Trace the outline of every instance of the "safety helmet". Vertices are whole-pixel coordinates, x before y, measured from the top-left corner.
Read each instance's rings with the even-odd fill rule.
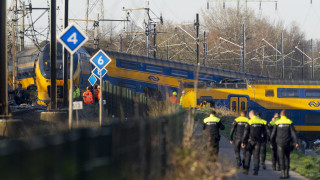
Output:
[[[87,91],[89,88],[89,86],[87,86]]]
[[[177,92],[173,92],[173,95],[177,95]]]
[[[97,88],[100,89],[100,85],[98,85]]]
[[[185,94],[185,91],[183,89],[182,94]]]

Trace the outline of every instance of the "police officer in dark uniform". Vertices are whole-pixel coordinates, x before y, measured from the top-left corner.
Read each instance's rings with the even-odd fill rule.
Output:
[[[207,125],[209,127],[210,139],[210,145],[211,155],[212,155],[214,160],[217,160],[218,155],[219,151],[219,147],[220,135],[219,130],[224,130],[225,128],[220,119],[221,118],[216,117],[216,112],[213,110],[212,110],[209,117],[205,118],[204,120],[204,124],[203,129],[205,130]]]
[[[260,145],[262,140],[261,137],[266,136],[267,136],[265,123],[255,115],[255,113],[252,109],[249,114],[250,120],[248,121],[248,125],[246,125],[244,133],[243,138],[242,148],[246,148],[246,152],[245,163],[243,167],[244,169],[244,174],[248,174],[249,169],[250,165],[251,155],[253,155],[254,167],[254,171],[253,175],[258,175],[259,165],[259,161],[260,161],[259,157],[260,151]]]
[[[265,161],[266,159],[266,146],[268,139],[268,138],[270,135],[269,128],[268,130],[267,126],[266,127],[267,136],[262,136],[261,138],[262,140],[260,146],[260,157],[261,165],[263,169],[266,169]],[[264,125],[266,125],[268,124],[266,123],[268,122],[263,119],[261,119],[261,114],[259,111],[257,114],[258,119],[259,117],[260,119],[260,120],[264,122]]]
[[[280,167],[279,160],[277,152],[277,148],[271,148],[271,152],[272,164],[272,169],[275,171],[280,171]],[[275,113],[273,118],[272,119],[268,124],[267,127],[272,134],[273,128],[275,126],[275,122],[279,120],[280,118],[279,119],[279,114],[277,113]],[[276,143],[274,141],[274,147],[276,147]],[[271,134],[270,135],[271,137]]]
[[[289,178],[290,158],[290,151],[293,149],[292,142],[294,140],[296,148],[298,147],[298,141],[294,127],[291,120],[286,117],[286,111],[282,110],[280,114],[280,118],[279,120],[275,122],[275,126],[273,129],[271,136],[271,148],[277,148],[279,158],[281,173],[281,179],[285,179]],[[276,147],[275,147],[275,143],[276,143]]]
[[[230,143],[233,144],[234,144],[234,148],[237,164],[237,168],[241,167],[242,164],[244,164],[245,153],[245,149],[243,149],[243,155],[242,157],[243,161],[241,161],[240,151],[242,140],[243,135],[245,127],[245,125],[247,125],[249,120],[246,116],[246,112],[245,111],[241,111],[240,116],[236,118],[232,124],[232,127],[230,133]],[[233,136],[235,133],[235,139],[234,141]]]

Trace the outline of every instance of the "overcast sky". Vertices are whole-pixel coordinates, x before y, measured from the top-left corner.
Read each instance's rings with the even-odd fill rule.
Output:
[[[312,5],[310,0],[280,0],[277,4],[277,10],[275,10],[275,2],[262,2],[261,11],[259,7],[260,2],[248,2],[248,6],[252,8],[257,12],[260,12],[267,17],[272,19],[284,21],[287,26],[294,21],[300,26],[303,32],[305,32],[307,39],[314,38],[320,39],[320,0],[313,0]],[[207,0],[150,0],[149,2],[151,10],[158,15],[162,13],[164,20],[170,20],[175,23],[188,22],[193,22],[195,18],[195,13],[200,13],[202,9],[206,11],[207,5]],[[140,8],[145,7],[145,0],[104,0],[104,15],[106,19],[125,19],[125,12],[121,10],[123,7],[128,8]],[[86,0],[70,0],[70,18],[83,19],[85,18],[85,12]],[[42,7],[47,5],[47,0],[31,0],[33,7]],[[134,14],[138,20],[142,21],[144,17],[144,11],[135,11]],[[57,19],[62,18],[63,0],[57,0],[57,3],[61,10],[58,15]],[[99,5],[90,12],[90,19],[92,19],[96,16],[95,14],[100,12]],[[230,2],[226,2],[226,7],[235,6],[237,4],[236,0]],[[117,22],[113,22],[113,26],[123,26]],[[46,18],[42,18],[41,22],[46,23],[47,19]],[[210,3],[211,7],[219,4],[216,3]],[[34,12],[34,19],[37,17],[36,14],[41,12]],[[89,0],[92,3],[99,0]],[[218,0],[210,0],[214,2]],[[243,2],[246,0],[239,0]],[[9,4],[12,2],[9,0]]]

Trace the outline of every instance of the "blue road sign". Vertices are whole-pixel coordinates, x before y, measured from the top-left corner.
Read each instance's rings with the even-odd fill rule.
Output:
[[[94,68],[94,70],[92,72],[93,76],[94,74],[100,81],[100,71],[101,73],[101,77],[103,77],[107,74],[107,70],[105,69],[99,70],[98,68]]]
[[[90,62],[94,65],[99,69],[103,69],[112,61],[111,58],[108,57],[106,53],[103,52],[105,51],[99,50],[90,60]]]
[[[94,75],[91,75],[88,80],[93,87],[94,85],[97,81],[97,80]]]
[[[86,34],[81,32],[79,27],[78,26],[74,24],[70,24],[65,30],[61,32],[58,39],[65,47],[68,51],[72,54],[78,50],[88,39],[89,38],[85,35]]]

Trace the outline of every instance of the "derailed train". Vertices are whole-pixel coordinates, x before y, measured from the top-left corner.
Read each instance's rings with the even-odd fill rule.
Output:
[[[113,61],[107,66],[108,74],[103,78],[115,85],[128,88],[138,92],[143,92],[156,99],[165,99],[167,90],[180,92],[183,89],[191,93],[194,89],[184,85],[193,83],[197,78],[199,81],[199,89],[197,95],[188,101],[194,101],[194,104],[198,104],[203,100],[212,102],[217,106],[223,106],[228,108],[232,111],[250,110],[253,109],[263,113],[261,117],[269,121],[274,113],[282,109],[287,109],[289,114],[288,116],[293,119],[297,130],[302,132],[307,135],[317,136],[316,132],[320,132],[320,103],[318,100],[320,97],[320,83],[316,81],[275,80],[268,77],[210,67],[200,66],[198,75],[197,72],[197,66],[193,64],[179,62],[117,52],[105,51]],[[19,61],[18,80],[24,89],[32,86],[36,86],[38,91],[38,104],[44,105],[49,102],[50,94],[50,45],[46,44],[38,54],[29,50],[30,57],[28,61]],[[84,47],[78,50],[74,55],[74,84],[78,86],[83,91],[89,84],[88,79],[92,71],[93,67],[89,61],[90,57],[98,50]],[[62,88],[63,84],[62,75],[62,46],[58,43],[57,64],[57,79],[58,101],[62,101]],[[26,56],[25,51],[18,54],[18,58]]]

